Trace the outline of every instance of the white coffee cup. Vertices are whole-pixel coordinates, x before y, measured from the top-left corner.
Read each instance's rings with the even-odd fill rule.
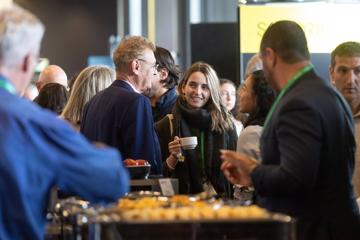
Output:
[[[188,137],[180,138],[180,143],[182,147],[184,150],[193,149],[197,146],[197,137],[195,136],[191,136],[193,137]]]

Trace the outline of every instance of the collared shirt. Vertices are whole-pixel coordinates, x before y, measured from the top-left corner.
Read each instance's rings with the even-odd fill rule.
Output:
[[[95,95],[85,107],[83,117],[81,123],[80,132],[91,141],[98,141],[117,148],[122,154],[124,158],[141,159],[147,160],[151,165],[151,174],[162,174],[162,163],[161,159],[160,148],[153,124],[150,102],[148,98],[141,94],[135,93],[128,83],[122,80],[115,80],[109,87]]]
[[[360,109],[352,116],[354,116],[355,132],[355,136],[356,142],[358,147],[356,148],[355,157],[355,164],[353,176],[353,181],[355,193],[356,197],[360,199]]]
[[[55,114],[41,108],[28,101],[8,92],[0,87],[0,190],[1,194],[0,207],[0,239],[44,239],[46,218],[45,217],[48,204],[50,190],[53,186],[57,186],[65,192],[77,195],[92,202],[106,202],[115,201],[128,191],[128,174],[121,163],[121,157],[115,149],[107,148],[96,148],[81,135],[77,133],[64,121],[57,118]]]

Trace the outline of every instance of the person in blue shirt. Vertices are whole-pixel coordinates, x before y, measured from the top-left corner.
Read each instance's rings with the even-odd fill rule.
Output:
[[[151,165],[151,174],[158,175],[162,173],[162,165],[159,142],[153,124],[151,105],[148,98],[142,94],[150,91],[153,79],[157,74],[158,65],[154,55],[155,46],[151,41],[146,38],[139,36],[129,36],[124,38],[114,52],[113,57],[116,73],[116,80],[109,87],[98,93],[93,97],[85,107],[84,114],[81,123],[80,132],[86,136],[89,140],[102,142],[108,145],[118,148],[125,158],[138,159],[146,159]]]
[[[46,220],[45,216],[49,201],[51,187],[59,187],[62,191],[79,196],[84,199],[94,203],[106,203],[115,201],[128,191],[128,174],[122,165],[122,159],[117,150],[103,147],[99,148],[91,144],[82,136],[74,131],[69,125],[54,114],[19,96],[30,82],[38,57],[41,41],[44,31],[44,26],[34,15],[14,4],[13,6],[0,10],[0,157],[0,239],[44,239]]]

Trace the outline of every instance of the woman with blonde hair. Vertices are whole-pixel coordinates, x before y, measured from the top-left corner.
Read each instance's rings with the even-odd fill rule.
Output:
[[[228,79],[226,79],[222,78],[221,80],[220,78],[220,86],[222,101],[223,104],[226,108],[231,114],[231,118],[235,126],[238,137],[239,136],[242,129],[243,129],[243,125],[242,122],[234,118],[233,111],[236,112],[236,111],[235,107],[237,98],[236,93],[236,87],[235,83]]]
[[[75,80],[72,89],[70,97],[61,115],[61,117],[68,121],[73,125],[75,129],[79,131],[81,119],[82,119],[85,104],[94,96],[100,91],[108,87],[113,82],[115,78],[115,74],[114,70],[106,66],[97,65],[99,66],[92,66],[88,67],[81,71]]]
[[[220,86],[218,76],[211,66],[206,63],[200,62],[195,62],[187,71],[177,88],[179,95],[171,114],[165,117],[155,125],[159,138],[164,164],[164,173],[168,175],[179,179],[179,192],[183,194],[191,194],[206,191],[212,193],[216,193],[221,196],[231,196],[232,188],[220,170],[221,163],[219,149],[236,149],[237,136],[236,131],[231,119],[231,115],[221,102]],[[182,151],[179,138],[190,136],[196,136],[198,140],[198,146],[194,149]]]

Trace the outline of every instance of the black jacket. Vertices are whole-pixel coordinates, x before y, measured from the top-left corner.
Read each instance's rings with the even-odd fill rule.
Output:
[[[185,162],[178,162],[174,171],[168,170],[166,162],[163,163],[164,169],[164,173],[168,175],[179,179],[179,192],[183,194],[192,194],[204,191],[202,183],[209,181],[220,196],[232,196],[232,187],[228,182],[220,169],[221,162],[219,149],[225,149],[236,150],[237,137],[236,130],[234,129],[221,133],[215,132],[210,130],[211,118],[206,113],[204,109],[196,114],[192,114],[185,113],[179,109],[179,104],[174,105],[172,125],[173,127],[173,132],[172,136],[169,118],[167,116],[155,124],[155,128],[158,134],[163,161],[169,156],[168,143],[173,140],[176,135],[180,137],[186,137],[194,135],[198,135],[198,146],[193,150],[186,150],[182,152],[185,157]],[[200,153],[201,141],[200,133],[202,130],[204,134],[204,167],[201,163]],[[205,116],[200,116],[202,114]]]
[[[252,179],[256,190],[258,203],[262,206],[272,211],[285,213],[297,217],[299,221],[298,230],[298,239],[338,239],[355,239],[360,229],[359,220],[359,211],[356,204],[351,179],[353,173],[355,144],[352,115],[345,101],[329,82],[319,78],[312,69],[311,71],[305,74],[288,90],[280,101],[269,122],[264,128],[261,139],[261,148],[262,164],[255,169],[252,174]]]

